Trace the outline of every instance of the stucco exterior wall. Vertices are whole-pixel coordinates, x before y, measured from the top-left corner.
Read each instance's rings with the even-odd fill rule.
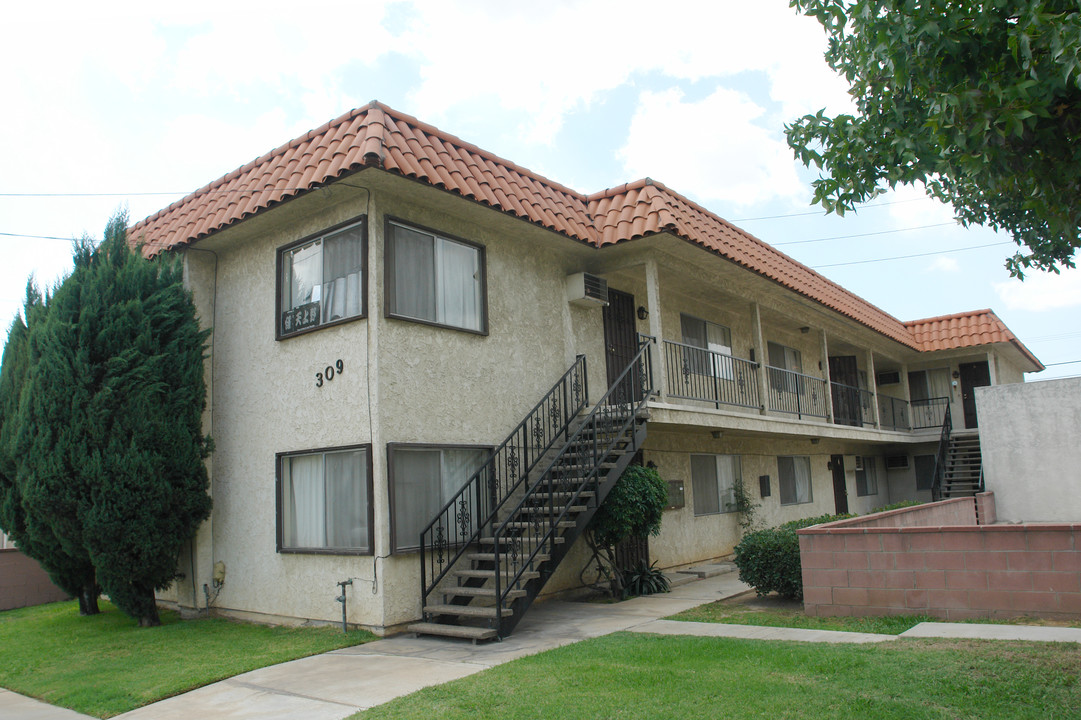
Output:
[[[1081,377],[1032,383],[1004,385],[976,389],[985,482],[987,489],[995,493],[999,520],[1006,522],[1081,522]]]

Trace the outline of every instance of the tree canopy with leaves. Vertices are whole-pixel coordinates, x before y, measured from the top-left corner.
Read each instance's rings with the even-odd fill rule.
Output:
[[[827,117],[823,111],[802,118],[786,128],[789,144],[804,163],[824,171],[814,183],[814,202],[840,214],[896,185],[923,183],[929,195],[951,205],[962,225],[983,225],[1010,233],[1021,248],[1006,264],[1012,275],[1022,276],[1027,267],[1058,272],[1059,266],[1074,267],[1074,253],[1081,243],[1081,6],[1074,0],[791,0],[792,7],[819,20],[830,38],[825,60],[848,81],[857,113]]]
[[[159,624],[154,593],[175,580],[178,552],[210,512],[205,463],[211,441],[200,433],[205,399],[203,356],[208,332],[200,329],[190,294],[183,286],[181,268],[174,258],[146,261],[126,243],[126,216],[121,214],[109,221],[104,242],[95,249],[88,240],[76,244],[73,272],[56,289],[29,326],[27,366],[18,386],[18,399],[4,395],[4,430],[14,423],[14,487],[27,527],[48,527],[64,555],[90,559],[97,582],[119,608],[145,626]],[[56,547],[48,546],[39,561],[49,568]],[[22,334],[9,338],[4,367],[13,342],[21,342]],[[6,408],[13,401],[18,410],[10,417]],[[23,548],[34,557],[35,545]]]

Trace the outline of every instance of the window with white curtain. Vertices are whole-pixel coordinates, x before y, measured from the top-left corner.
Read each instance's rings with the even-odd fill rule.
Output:
[[[15,547],[14,542],[9,539],[6,534],[0,531],[0,550],[5,549],[12,549]]]
[[[685,347],[689,368],[692,372],[724,379],[733,379],[733,374],[731,333],[729,328],[681,313],[682,342],[695,348],[701,348],[700,352]]]
[[[876,457],[861,457],[862,464],[862,468],[858,467],[855,472],[856,486],[857,496],[869,496],[878,494]]]
[[[741,466],[740,457],[736,455],[690,455],[694,514],[697,516],[737,511],[736,496],[736,484],[741,478]]]
[[[778,460],[778,470],[781,505],[808,503],[812,501],[812,489],[810,459],[806,456],[780,456]]]
[[[363,316],[365,311],[365,245],[364,220],[283,248],[279,253],[279,295],[280,299],[279,334],[283,337],[326,325]]]
[[[802,373],[802,363],[800,351],[774,342],[767,342],[768,362],[772,369],[768,375],[771,387],[777,392],[799,392],[799,385],[796,377],[788,373],[779,371],[787,371],[797,373]]]
[[[470,447],[389,445],[391,508],[393,520],[393,543],[395,552],[415,550],[419,547],[420,534],[445,504],[452,499],[492,453],[489,447]],[[448,516],[456,524],[461,520],[467,533],[472,533],[485,508],[477,508],[478,498],[467,496],[464,508],[457,508]],[[448,542],[455,536],[449,533]],[[452,529],[460,533],[458,526]]]
[[[487,331],[485,292],[485,260],[483,248],[468,242],[448,238],[393,222],[388,222],[386,237],[387,291],[387,311],[390,316],[483,333]]]
[[[285,551],[340,551],[368,553],[372,550],[370,461],[368,445],[342,449],[279,455],[279,549]]]

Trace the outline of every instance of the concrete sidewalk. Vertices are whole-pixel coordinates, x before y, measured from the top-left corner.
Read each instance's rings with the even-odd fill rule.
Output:
[[[668,621],[659,619],[703,604],[747,592],[750,588],[739,581],[736,573],[728,573],[679,585],[667,594],[643,597],[611,605],[556,601],[535,604],[512,635],[504,641],[473,646],[463,641],[403,635],[252,671],[118,716],[125,720],[186,720],[190,718],[269,719],[304,717],[316,720],[336,720],[426,687],[447,682],[525,656],[618,631],[812,642],[892,642],[897,636],[796,629]],[[902,635],[906,637],[952,637],[1081,642],[1081,629],[923,622]],[[76,720],[87,717],[0,689],[0,718],[7,720]]]

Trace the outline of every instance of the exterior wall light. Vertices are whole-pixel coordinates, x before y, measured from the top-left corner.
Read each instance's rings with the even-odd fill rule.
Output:
[[[645,320],[648,318],[649,314],[648,310],[643,306],[639,306],[637,309],[637,317],[641,320]]]

